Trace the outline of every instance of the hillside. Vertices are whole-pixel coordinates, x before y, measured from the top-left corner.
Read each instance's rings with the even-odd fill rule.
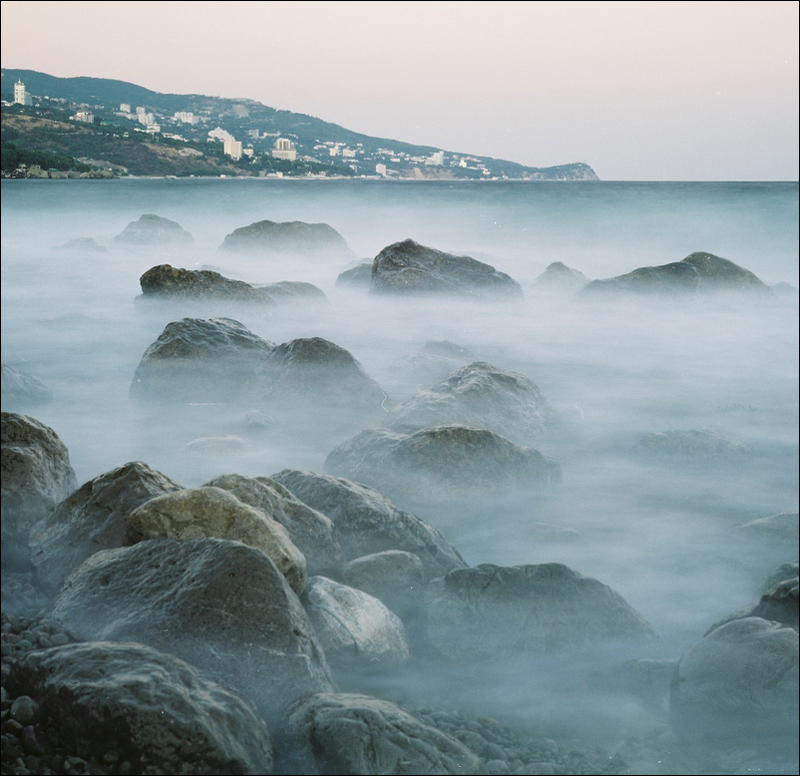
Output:
[[[389,178],[575,180],[597,180],[594,171],[587,164],[575,163],[543,168],[529,167],[505,160],[470,155],[365,135],[308,115],[272,108],[250,99],[231,99],[198,95],[161,94],[127,82],[86,77],[59,78],[35,71],[5,69],[0,80],[2,109],[3,175],[10,175],[25,153],[42,152],[60,157],[55,169],[87,168],[136,175],[258,175],[379,176]],[[13,104],[15,82],[24,82],[30,105]],[[242,143],[241,149],[234,144],[225,152],[224,138]]]

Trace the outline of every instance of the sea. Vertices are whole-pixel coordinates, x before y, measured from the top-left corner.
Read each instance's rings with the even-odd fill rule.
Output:
[[[287,304],[272,310],[245,308],[228,314],[271,343],[321,336],[347,349],[396,403],[432,387],[406,368],[428,342],[452,342],[475,359],[523,374],[537,385],[563,421],[534,445],[562,465],[563,483],[539,492],[498,492],[425,501],[410,491],[399,504],[443,532],[470,564],[524,565],[557,562],[611,586],[649,622],[660,638],[646,653],[619,657],[677,661],[716,622],[758,601],[764,581],[776,566],[798,560],[797,537],[757,535],[740,528],[751,521],[798,510],[798,184],[794,182],[627,182],[407,181],[288,179],[126,179],[112,180],[2,180],[2,361],[37,378],[52,391],[53,401],[33,408],[3,405],[3,410],[24,411],[54,429],[67,446],[79,484],[130,461],[141,460],[189,488],[228,472],[263,477],[287,468],[323,472],[330,451],[354,434],[293,419],[256,441],[243,434],[246,407],[199,402],[164,411],[130,399],[130,383],[145,350],[182,311],[141,307],[139,277],[156,264],[209,269],[250,283],[311,282],[328,296],[325,305]],[[669,740],[669,691],[645,704],[570,685],[577,673],[566,663],[544,675],[498,676],[466,686],[450,677],[391,683],[375,690],[398,695],[409,704],[460,702],[474,711],[560,735],[579,727],[586,739],[612,748],[628,740]],[[526,298],[516,303],[378,297],[335,282],[343,271],[373,259],[385,246],[405,239],[488,263],[520,282]],[[698,250],[721,256],[755,273],[774,293],[757,301],[736,297],[606,299],[589,302],[576,294],[546,293],[535,282],[552,262],[561,262],[595,280],[680,260]],[[260,221],[327,223],[344,238],[353,256],[241,255],[217,250],[232,230]],[[744,747],[701,752],[691,766],[670,763],[666,745],[643,756],[650,773],[793,772],[795,752],[754,753]],[[720,463],[706,460],[651,461],[635,453],[645,434],[689,430],[712,431],[743,452],[741,458]],[[126,246],[113,239],[144,213],[175,220],[194,237],[191,245]],[[199,454],[187,445],[198,438],[242,436],[245,447]],[[92,238],[96,250],[62,248],[75,238]]]

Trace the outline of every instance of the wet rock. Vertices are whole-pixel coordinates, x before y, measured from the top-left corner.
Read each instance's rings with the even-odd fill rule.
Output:
[[[138,398],[178,401],[234,401],[240,396],[243,384],[254,375],[256,370],[276,346],[259,337],[237,321],[227,318],[184,318],[168,324],[158,339],[147,348],[136,370],[131,387],[131,395]]]
[[[744,446],[709,430],[672,430],[663,432],[647,434],[640,439],[634,451],[641,456],[655,460],[672,461],[703,461],[707,462],[740,460],[746,457],[748,452]]]
[[[381,669],[404,661],[410,656],[403,622],[378,599],[364,592],[321,576],[310,577],[301,598],[330,665],[335,668]]]
[[[705,634],[707,636],[714,630],[729,622],[740,619],[755,617],[780,623],[795,630],[799,630],[800,608],[799,578],[795,576],[777,582],[763,594],[757,603],[729,615],[713,625]]]
[[[370,292],[376,294],[423,295],[440,294],[482,299],[502,298],[507,299],[523,299],[523,293],[519,284],[506,274],[498,271],[494,267],[467,256],[458,256],[418,244],[410,239],[387,246],[373,260]]]
[[[499,368],[487,362],[474,362],[461,368],[446,379],[393,408],[386,418],[385,425],[398,431],[409,432],[440,425],[455,424],[493,431],[519,443],[529,442],[541,433],[554,416],[554,411],[538,387],[524,375]]]
[[[786,580],[795,578],[800,576],[800,565],[796,560],[795,562],[783,564],[772,571],[764,582],[761,587],[761,594],[766,593],[778,584]]]
[[[53,398],[52,391],[41,381],[26,372],[2,363],[2,375],[1,380],[2,402],[6,410],[22,410],[51,402]]]
[[[105,473],[87,482],[62,501],[32,530],[30,539],[31,559],[39,580],[47,589],[56,590],[71,571],[96,551],[124,546],[125,521],[130,512],[151,499],[181,489],[180,485],[141,461],[128,463]]]
[[[589,278],[577,269],[571,268],[559,261],[551,263],[534,282],[535,291],[553,294],[570,294],[577,293],[589,282]]]
[[[771,296],[770,289],[755,274],[727,259],[705,252],[694,252],[682,260],[683,263],[690,265],[697,270],[700,281],[700,292],[727,291],[749,292],[761,296]]]
[[[344,271],[338,275],[335,284],[338,287],[343,287],[353,289],[368,289],[371,283],[372,271],[372,262],[369,261]]]
[[[252,410],[245,415],[244,424],[244,432],[250,436],[256,437],[263,436],[275,427],[276,422],[274,417],[258,410]]]
[[[445,574],[452,569],[467,567],[465,562],[456,548],[437,530],[413,515],[400,509],[380,493],[369,487],[348,480],[310,472],[287,469],[272,475],[270,479],[282,484],[303,502],[329,517],[337,529],[341,544],[343,559],[347,561],[367,555],[388,550],[398,550],[412,553],[421,559],[425,581]]]
[[[757,519],[740,526],[739,531],[746,535],[781,541],[794,545],[795,551],[800,533],[800,514],[796,511],[787,511],[771,516]]]
[[[213,537],[239,542],[262,551],[270,558],[295,592],[301,592],[306,582],[306,562],[304,556],[294,544],[283,526],[260,510],[241,501],[229,491],[214,487],[205,486],[200,488],[181,490],[153,498],[133,510],[125,521],[125,544],[129,545],[155,538],[171,538],[185,540]]]
[[[521,447],[493,431],[460,425],[441,425],[406,434],[387,430],[367,430],[340,445],[329,454],[325,462],[325,470],[332,474],[368,484],[393,497],[412,491],[423,498],[434,499],[483,490],[498,490],[512,487],[531,488],[561,482],[561,469],[556,462],[533,449]]]
[[[276,222],[264,220],[234,230],[231,234],[227,235],[218,250],[222,252],[229,251],[252,253],[263,255],[278,254],[312,255],[317,254],[333,257],[352,259],[354,255],[341,235],[329,225],[322,223],[312,224],[298,221],[288,222]]]
[[[798,634],[796,630],[760,618],[754,617],[731,621],[715,629],[688,650],[680,660],[672,683],[670,701],[672,724],[686,738],[734,742],[738,746],[746,745],[767,746],[772,740],[789,736],[796,741],[798,721]]]
[[[106,763],[125,760],[135,764],[133,771],[183,774],[272,773],[272,746],[268,728],[246,701],[200,676],[185,662],[140,644],[94,643],[90,642],[31,652],[13,666],[8,682],[12,691],[29,693],[38,699],[41,715],[49,718],[59,737],[73,741],[76,748],[90,749],[97,758],[107,753]]]
[[[150,246],[188,244],[194,242],[191,234],[182,228],[178,223],[154,214],[143,214],[138,220],[128,224],[122,232],[113,238],[114,243],[139,246]]]
[[[77,237],[69,240],[65,243],[56,247],[57,250],[61,250],[73,252],[94,253],[107,253],[108,249],[104,246],[99,245],[93,238],[87,237]]]
[[[291,708],[287,718],[287,730],[293,755],[292,772],[314,774],[348,773],[357,774],[472,774],[483,773],[481,760],[460,742],[421,721],[392,703],[367,696],[341,693],[326,693],[312,696],[297,703]]]
[[[430,583],[424,596],[425,639],[432,653],[446,659],[482,660],[509,657],[520,654],[548,654],[593,650],[604,644],[643,643],[655,637],[647,622],[617,593],[597,580],[583,576],[560,563],[545,564],[507,567],[485,564],[472,568],[454,570],[443,578]]]
[[[463,366],[475,360],[474,355],[469,350],[449,341],[428,341],[421,349],[407,354],[401,358],[393,365],[392,370],[402,382],[409,384],[419,390],[444,380]]]
[[[285,528],[294,544],[305,555],[309,575],[329,574],[339,567],[341,559],[341,551],[338,532],[332,521],[325,515],[305,504],[280,483],[265,477],[253,478],[235,474],[218,476],[205,485],[223,489],[231,493],[241,501],[259,510]]]
[[[250,698],[270,720],[290,702],[305,695],[334,689],[325,658],[305,611],[284,577],[265,553],[237,542],[210,538],[195,540],[155,539],[124,548],[96,553],[70,575],[54,603],[50,614],[86,640],[137,641],[182,659]]]

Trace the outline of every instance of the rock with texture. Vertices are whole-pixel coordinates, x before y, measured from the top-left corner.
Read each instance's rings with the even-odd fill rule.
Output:
[[[178,223],[154,214],[143,214],[138,220],[128,224],[122,232],[113,238],[114,243],[141,246],[176,245],[193,243],[192,235],[181,227]]]
[[[288,222],[276,222],[264,220],[234,230],[231,234],[227,235],[218,251],[231,251],[269,255],[273,254],[322,255],[339,258],[355,258],[341,234],[326,223],[312,224],[298,221]]]
[[[30,652],[12,666],[8,686],[17,694],[24,693],[37,699],[39,717],[49,717],[63,738],[85,744],[93,753],[106,754],[113,760],[130,762],[137,773],[204,774],[239,773],[262,774],[273,773],[272,746],[268,728],[246,701],[200,676],[185,662],[142,645],[89,642]]]
[[[97,551],[121,547],[124,543],[125,521],[130,512],[151,499],[181,489],[180,485],[142,462],[131,462],[103,474],[87,482],[62,501],[32,530],[30,539],[31,559],[40,582],[50,590],[58,588],[70,572]]]
[[[551,263],[534,282],[535,291],[550,294],[573,294],[578,292],[589,282],[589,278],[577,269],[571,268],[559,261]]]
[[[353,289],[368,289],[371,283],[372,271],[372,262],[370,261],[344,271],[338,275],[335,284],[338,287],[343,287]]]
[[[795,569],[794,576],[782,579],[774,584],[763,594],[758,602],[726,617],[716,623],[706,632],[706,636],[719,627],[734,620],[755,617],[780,623],[795,630],[799,630],[800,608],[800,594],[798,577]]]
[[[370,292],[374,294],[419,295],[439,294],[481,299],[523,299],[523,293],[519,284],[508,275],[497,270],[493,267],[468,256],[458,256],[418,244],[410,239],[387,246],[373,260]]]
[[[426,581],[445,574],[453,569],[467,567],[465,562],[456,548],[437,530],[413,515],[400,509],[380,493],[369,487],[348,480],[310,472],[287,469],[272,475],[270,479],[283,485],[303,502],[329,517],[337,529],[341,544],[343,560],[350,561],[363,556],[388,550],[399,550],[415,554],[422,562],[423,576]]]
[[[402,710],[393,703],[362,695],[342,693],[321,693],[298,702],[290,709],[287,720],[287,732],[295,766],[292,772],[312,774],[477,774],[486,772],[480,759],[460,742]]]
[[[237,542],[212,538],[195,540],[155,539],[124,548],[95,553],[71,574],[53,603],[50,615],[86,640],[137,641],[180,658],[250,698],[270,720],[281,713],[285,705],[302,696],[334,689],[322,649],[301,603],[280,572],[264,552]]]
[[[3,406],[8,410],[22,410],[48,403],[53,399],[52,391],[42,382],[26,372],[2,363],[1,389]]]
[[[446,659],[478,660],[506,658],[522,654],[555,654],[565,652],[587,652],[606,644],[645,643],[654,638],[654,632],[641,616],[615,591],[597,580],[583,576],[560,563],[504,567],[488,564],[452,571],[442,579],[433,581],[427,588],[424,599],[425,639],[432,653]]]

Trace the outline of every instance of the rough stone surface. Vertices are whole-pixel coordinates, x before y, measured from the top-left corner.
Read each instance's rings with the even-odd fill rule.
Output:
[[[441,294],[483,299],[501,298],[522,299],[523,293],[518,283],[506,274],[498,271],[492,266],[467,256],[457,256],[419,244],[409,239],[385,247],[375,258],[372,267],[371,293],[413,295]]]
[[[86,640],[137,641],[180,658],[250,698],[270,720],[290,702],[305,695],[334,689],[325,658],[303,606],[273,562],[261,551],[236,542],[211,538],[196,540],[155,539],[124,548],[97,552],[71,574],[52,605],[51,616]]]
[[[440,425],[455,424],[494,431],[518,443],[528,443],[541,433],[554,416],[554,412],[539,388],[524,375],[499,368],[486,362],[474,362],[459,369],[444,380],[395,407],[387,416],[385,425],[398,431],[409,432]]]
[[[322,223],[312,224],[298,221],[288,222],[277,222],[263,220],[235,230],[224,239],[218,251],[230,251],[256,253],[264,255],[275,254],[289,254],[306,255],[323,254],[327,256],[342,258],[355,258],[344,239],[337,231],[327,224]]]
[[[113,238],[113,242],[131,245],[146,246],[188,244],[194,242],[191,234],[182,228],[178,223],[154,214],[143,214],[138,220],[128,224],[122,232]]]
[[[534,287],[537,292],[564,294],[577,293],[589,282],[589,278],[577,269],[571,268],[559,261],[551,263],[534,282]]]
[[[344,271],[338,275],[335,284],[338,287],[342,287],[354,289],[368,289],[371,283],[372,271],[372,262],[368,261],[357,266]]]
[[[6,364],[2,364],[1,390],[2,394],[2,403],[6,410],[22,410],[48,403],[53,399],[52,391],[42,382],[28,373]]]
[[[96,551],[124,546],[125,520],[129,513],[152,498],[182,489],[180,485],[142,462],[131,462],[103,474],[87,482],[62,501],[32,530],[30,539],[31,559],[40,582],[48,589],[57,589],[70,572]]]
[[[295,545],[282,525],[259,509],[241,501],[232,493],[217,487],[204,486],[200,488],[181,490],[151,499],[132,511],[125,521],[125,544],[129,545],[154,538],[197,539],[208,537],[237,541],[260,550],[268,556],[298,595],[303,589],[307,579],[305,558]]]
[[[283,485],[266,477],[252,478],[234,473],[217,477],[205,484],[229,491],[241,501],[260,510],[285,528],[294,544],[305,556],[309,575],[331,574],[341,563],[341,550],[338,532],[332,521],[327,516],[305,504]]]
[[[768,592],[779,583],[800,576],[800,563],[794,562],[782,564],[773,570],[768,576],[761,587],[761,593],[763,594]]]
[[[482,660],[513,656],[520,653],[543,654],[593,650],[603,644],[648,642],[655,635],[645,620],[617,593],[597,580],[583,576],[560,563],[545,564],[504,567],[488,564],[452,571],[442,579],[433,581],[427,588],[424,599],[425,639],[432,653],[446,659]]]
[[[26,692],[38,700],[37,716],[49,718],[63,738],[68,738],[133,765],[132,772],[145,773],[195,774],[272,773],[273,761],[271,740],[267,727],[247,702],[200,676],[185,662],[136,643],[117,644],[89,642],[30,652],[13,666],[7,683],[13,692]]]
[[[330,665],[334,668],[380,669],[405,661],[409,656],[409,647],[402,621],[378,599],[366,593],[322,576],[310,577],[301,598]]]
[[[239,397],[243,383],[254,375],[256,369],[274,349],[275,345],[257,336],[239,322],[228,318],[185,318],[168,324],[158,339],[147,348],[136,370],[131,387],[131,395],[140,398],[179,401],[231,401]]]
[[[362,695],[339,693],[322,693],[300,701],[291,708],[288,716],[287,729],[294,753],[294,772],[313,774],[473,774],[484,773],[480,759],[460,742],[402,710],[393,703]]]
[[[651,433],[643,436],[636,445],[635,452],[647,458],[668,461],[729,461],[740,460],[746,457],[748,452],[744,446],[709,430],[671,430],[666,432]]]
[[[426,581],[445,574],[453,569],[467,567],[465,562],[456,548],[437,530],[410,513],[401,510],[379,492],[367,486],[344,479],[310,472],[287,469],[272,475],[270,479],[283,485],[303,502],[329,517],[337,529],[341,544],[343,559],[347,561],[367,555],[388,550],[400,550],[415,554],[422,561],[423,575]]]
[[[701,292],[726,291],[736,291],[752,293],[763,296],[771,296],[770,288],[765,284],[752,272],[727,259],[705,252],[694,252],[681,261],[694,267],[698,273],[700,280],[700,288]]]
[[[384,430],[367,430],[340,445],[329,454],[324,467],[329,473],[366,483],[393,497],[413,489],[413,493],[427,499],[445,498],[454,492],[463,494],[479,490],[497,490],[512,487],[536,487],[561,482],[561,469],[556,462],[533,449],[521,447],[493,431],[460,425],[443,425],[422,429],[410,434]]]
[[[755,743],[762,746],[773,737],[791,736],[796,741],[798,721],[798,632],[790,628],[756,617],[733,620],[715,629],[687,651],[680,660],[671,687],[670,706],[673,725],[685,738],[730,740],[738,746]]]
[[[783,579],[777,582],[762,595],[758,602],[726,617],[716,623],[706,632],[706,636],[719,627],[734,620],[755,617],[780,623],[795,630],[799,630],[800,608],[799,582],[796,569],[795,576]]]

